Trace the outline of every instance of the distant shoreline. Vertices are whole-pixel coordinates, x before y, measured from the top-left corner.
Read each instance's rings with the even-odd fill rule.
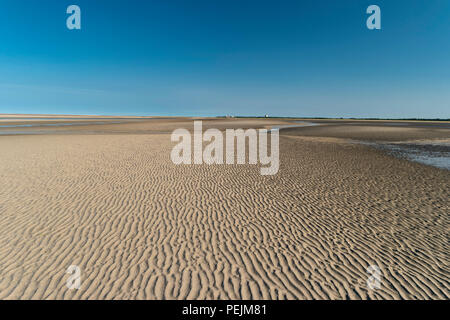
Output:
[[[306,117],[284,116],[228,116],[224,115],[214,116],[164,116],[155,116],[147,115],[143,116],[129,115],[99,115],[77,114],[16,114],[0,113],[0,118],[13,118],[30,117],[39,119],[41,117],[53,117],[57,118],[62,117],[72,117],[76,118],[81,117],[90,117],[94,118],[98,117],[111,118],[124,118],[128,119],[132,118],[139,119],[150,119],[173,118],[230,118],[253,119],[261,119],[265,118],[272,119],[297,119],[320,120],[350,120],[373,121],[446,121],[450,121],[450,118],[397,118],[357,117]]]

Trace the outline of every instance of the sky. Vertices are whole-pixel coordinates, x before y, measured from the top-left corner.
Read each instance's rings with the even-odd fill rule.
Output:
[[[235,115],[248,116],[343,117],[420,118],[450,118],[450,0],[383,1],[379,0],[312,0],[308,1],[222,0],[120,0],[0,0],[0,113],[201,116]],[[66,27],[67,7],[74,4],[81,8],[81,30],[70,30]],[[368,5],[377,4],[381,10],[381,30],[369,30],[366,25]]]

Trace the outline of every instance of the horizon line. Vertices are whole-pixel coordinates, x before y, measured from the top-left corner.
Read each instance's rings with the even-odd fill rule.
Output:
[[[83,116],[96,117],[115,117],[138,118],[214,118],[252,118],[285,119],[307,119],[340,120],[379,120],[420,121],[450,121],[450,118],[430,118],[408,117],[403,118],[375,117],[341,117],[307,116],[277,116],[255,115],[217,115],[213,116],[201,115],[131,115],[123,114],[119,115],[107,114],[60,114],[30,113],[0,113],[0,116],[32,116],[36,117],[43,116],[70,116],[79,117]]]

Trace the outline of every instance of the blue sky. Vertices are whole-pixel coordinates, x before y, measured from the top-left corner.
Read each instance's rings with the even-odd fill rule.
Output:
[[[450,118],[450,0],[383,1],[375,0],[310,1],[218,0],[153,1],[131,0],[125,1],[87,0],[0,0],[0,113],[104,114],[119,115],[196,115],[211,116],[228,114],[245,115],[352,117]],[[81,6],[82,30],[67,30],[66,25],[66,8],[73,3]],[[365,8],[376,3],[381,9],[381,30],[367,30]]]

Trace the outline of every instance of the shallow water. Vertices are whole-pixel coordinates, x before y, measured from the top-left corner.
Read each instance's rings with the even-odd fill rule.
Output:
[[[317,126],[322,124],[309,122],[299,121],[294,121],[295,123],[299,123],[299,125],[295,124],[278,125],[272,126],[270,130],[278,130],[286,128],[299,128],[304,127]]]
[[[61,123],[41,124],[37,123],[31,124],[8,125],[0,125],[0,128],[11,128],[32,127],[49,127],[70,126],[80,126],[87,125],[108,124],[116,124],[125,123],[122,121],[94,121],[90,122],[86,122],[66,123]]]
[[[27,120],[42,121],[46,121],[71,120],[130,120],[130,118],[119,118],[113,117],[115,118],[110,118],[104,117],[106,118],[98,117],[91,118],[69,117],[56,117],[52,118],[40,117],[0,117],[0,121],[10,121],[8,120],[15,121],[20,121],[24,120],[29,121]]]
[[[409,160],[443,169],[450,170],[450,143],[447,141],[434,140],[436,141],[409,142],[399,143],[386,143],[360,142],[360,143],[384,150],[393,155],[401,158],[405,158]]]
[[[30,135],[39,134],[43,134],[46,132],[42,131],[0,131],[0,135]]]

